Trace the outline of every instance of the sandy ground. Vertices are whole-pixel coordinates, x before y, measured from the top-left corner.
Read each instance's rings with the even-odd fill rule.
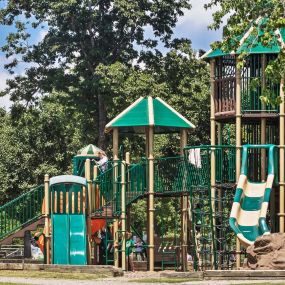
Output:
[[[151,283],[143,283],[129,282],[131,280],[143,278],[159,278],[159,275],[155,273],[146,275],[146,274],[129,273],[122,277],[101,279],[95,280],[79,280],[45,279],[28,278],[16,277],[0,277],[0,282],[8,282],[17,284],[21,283],[26,284],[51,285],[111,285],[115,284],[122,285],[126,284],[131,285],[150,285]],[[220,285],[239,284],[264,283],[269,284],[280,283],[285,285],[285,280],[271,280],[273,281],[265,280],[253,280],[249,281],[243,280],[226,280],[228,281],[223,280],[221,281],[216,280],[212,281],[195,281],[178,283],[184,285],[195,285],[199,284],[204,285]],[[158,283],[160,284],[165,284],[169,285],[170,283]],[[153,283],[151,284],[159,284],[157,283]]]

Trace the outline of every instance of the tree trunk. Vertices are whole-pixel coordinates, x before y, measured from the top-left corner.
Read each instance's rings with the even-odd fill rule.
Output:
[[[105,101],[103,95],[104,94],[99,94],[98,97],[98,116],[99,122],[98,124],[99,128],[98,147],[103,149],[104,151],[106,148],[106,142],[105,127],[107,123],[107,118]]]

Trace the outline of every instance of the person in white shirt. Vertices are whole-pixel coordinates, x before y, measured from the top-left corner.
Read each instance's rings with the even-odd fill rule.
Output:
[[[101,172],[105,172],[107,170],[108,162],[108,158],[105,152],[99,152],[99,154],[100,160],[96,163],[98,164],[101,171]]]

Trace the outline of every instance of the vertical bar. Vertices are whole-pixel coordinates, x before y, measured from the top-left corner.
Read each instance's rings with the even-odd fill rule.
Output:
[[[236,182],[238,182],[240,174],[241,162],[241,70],[239,70],[236,64]],[[236,254],[237,252],[236,259],[236,264],[237,268],[239,268],[241,264],[240,251],[240,242],[237,237],[236,242]],[[237,63],[238,65],[238,61],[237,59]]]
[[[262,160],[261,167],[261,180],[264,181],[265,181],[266,177],[266,163],[265,165],[266,157],[266,151],[265,149],[261,149],[261,162]],[[262,72],[261,74],[262,76],[262,81],[261,92],[265,90],[266,86],[265,67],[266,69],[266,56],[264,53],[262,56],[262,64],[261,62],[262,70],[261,68]],[[261,120],[261,144],[265,144],[266,142],[266,118],[262,117]],[[265,111],[264,111],[266,108],[265,104],[262,101],[261,108],[262,110],[261,115],[265,116]]]
[[[285,175],[284,170],[285,172],[284,163],[285,163],[284,159],[285,151],[284,147],[285,141],[284,135],[285,121],[285,117],[284,86],[284,76],[281,80],[280,85],[280,96],[282,100],[282,102],[280,105],[280,117],[279,132],[280,148],[279,152],[280,156],[279,168],[280,168],[279,178],[280,182],[279,181],[280,186],[279,191],[279,222],[279,232],[284,233],[284,199],[285,195],[284,194],[285,188],[284,181]]]
[[[153,150],[154,134],[154,130],[153,126],[149,126],[148,139],[148,150],[149,154],[148,158],[149,166],[149,184],[148,182],[149,198],[148,218],[149,226],[148,224],[149,232],[149,269],[150,271],[154,271],[154,210],[155,212],[154,205],[154,157]]]
[[[126,166],[124,161],[122,161],[121,166],[121,211],[122,231],[122,270],[126,270],[126,191],[125,174]]]
[[[181,199],[182,212],[181,215],[182,221],[181,226],[182,232],[181,236],[182,240],[182,267],[182,271],[187,271],[188,269],[187,257],[188,241],[188,195],[184,193],[186,193],[187,189],[185,189],[185,185],[186,181],[184,181],[185,179],[186,173],[184,173],[183,176],[183,193]],[[183,128],[180,132],[180,155],[183,156],[184,154],[184,149],[187,144],[187,131]]]
[[[211,109],[210,111],[211,115],[210,119],[211,135],[210,133],[211,146],[215,146],[216,144],[216,133],[215,112],[215,73],[214,75],[215,67],[215,61],[213,58],[210,63],[210,72],[211,94]],[[210,177],[211,185],[211,198],[212,218],[213,226],[215,226],[215,189],[216,169],[215,154],[215,150],[211,148],[211,173]],[[215,257],[215,252],[213,252],[212,259],[212,265],[214,265]],[[212,237],[212,244],[213,244],[212,248],[214,249],[214,237]]]
[[[118,175],[118,158],[119,146],[118,148],[119,142],[119,135],[118,128],[114,128],[113,131],[113,157],[114,165],[113,169],[114,173],[113,190],[113,194],[114,192],[116,196],[116,183]],[[117,241],[117,246],[115,246],[114,251],[114,257],[115,255],[114,262],[114,266],[118,268],[119,266],[119,261],[118,242],[119,238],[118,235],[119,221],[117,218],[114,223],[114,230],[115,244]],[[100,193],[102,193],[102,189],[100,189]]]
[[[86,159],[85,164],[85,177],[87,180],[87,196],[85,192],[85,205],[88,207],[87,212],[87,238],[88,254],[87,256],[88,260],[88,264],[91,264],[91,218],[92,208],[91,193],[92,189],[91,172],[91,164],[90,159]],[[80,197],[81,203],[80,203],[82,208],[80,209],[83,210],[83,192],[82,190]],[[86,192],[86,187],[85,190]]]
[[[46,262],[47,264],[51,264],[50,247],[51,243],[50,238],[50,231],[49,233],[50,225],[50,210],[49,212],[50,207],[49,190],[49,176],[47,173],[44,178],[44,193],[45,211],[45,226],[46,250]]]

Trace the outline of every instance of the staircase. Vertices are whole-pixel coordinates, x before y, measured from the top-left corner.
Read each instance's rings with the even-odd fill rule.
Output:
[[[0,247],[1,245],[0,254],[0,258],[10,258],[14,256],[21,256],[22,254],[21,246],[17,245],[12,245],[14,239],[18,238],[22,239],[26,231],[35,231],[40,226],[44,226],[44,219],[42,215],[42,204],[44,196],[44,186],[42,185],[37,187],[9,202],[0,207]]]

